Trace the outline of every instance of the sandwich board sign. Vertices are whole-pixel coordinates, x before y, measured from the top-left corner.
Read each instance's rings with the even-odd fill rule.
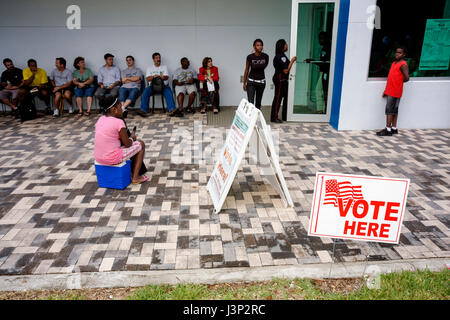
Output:
[[[398,244],[405,210],[409,186],[409,179],[350,175],[318,172],[316,176],[308,234],[310,236],[326,237]]]
[[[276,152],[270,128],[266,123],[261,111],[243,98],[236,112],[230,129],[227,135],[226,140],[209,180],[207,184],[207,189],[212,199],[216,213],[220,212],[246,151],[248,145],[251,139],[258,144],[257,149],[263,151],[258,153],[268,165],[262,174],[267,175],[268,179],[271,184],[280,195],[283,201],[285,206],[294,206],[281,169]]]

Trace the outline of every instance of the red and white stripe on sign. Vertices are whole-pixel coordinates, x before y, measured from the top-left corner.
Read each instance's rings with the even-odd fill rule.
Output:
[[[354,186],[348,181],[339,182],[335,179],[329,179],[325,181],[325,195],[323,205],[331,204],[337,207],[338,205],[338,198],[342,198],[344,206],[345,206],[349,199],[354,199],[352,200],[364,199],[361,190],[361,186]]]

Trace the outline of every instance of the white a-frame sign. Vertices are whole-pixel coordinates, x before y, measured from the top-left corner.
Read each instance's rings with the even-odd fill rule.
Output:
[[[286,207],[288,206],[292,207],[293,203],[291,198],[279,163],[270,128],[266,123],[263,114],[253,104],[249,103],[246,99],[242,99],[237,110],[226,140],[207,185],[207,189],[212,199],[216,213],[220,212],[240,165],[250,140],[255,141],[257,145],[258,154],[262,163],[267,164],[267,170],[263,170],[262,174],[267,176],[270,183],[280,195]]]

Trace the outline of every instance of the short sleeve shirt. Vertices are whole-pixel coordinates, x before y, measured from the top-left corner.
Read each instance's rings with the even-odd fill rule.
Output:
[[[121,71],[121,77],[133,77],[137,76],[142,77],[143,74],[141,70],[137,68],[127,68]],[[140,82],[130,82],[122,85],[122,87],[127,88],[140,88]]]
[[[11,86],[19,86],[21,83],[23,79],[23,74],[22,70],[18,68],[15,68],[11,70],[6,70],[2,73],[1,78],[1,83],[5,83],[9,82]]]
[[[148,67],[146,71],[146,77],[158,75],[163,76],[169,76],[168,69],[165,65],[161,65],[158,67],[157,67],[153,65],[149,67]],[[164,84],[167,86],[169,82],[170,81],[166,80],[165,79]]]
[[[37,72],[36,73],[33,81],[29,86],[33,87],[36,86],[40,86],[40,85],[48,83],[48,79],[45,70],[41,69],[42,68],[37,68]],[[26,80],[27,80],[32,77],[32,71],[29,69],[31,68],[27,68],[23,70],[23,79]]]
[[[257,57],[255,53],[251,53],[253,54],[248,55],[246,60],[250,63],[250,71],[248,75],[248,78],[255,80],[261,80],[265,79],[265,75],[264,70],[267,66],[269,62],[269,57],[266,53],[262,53],[258,56]]]
[[[119,132],[123,128],[125,128],[125,122],[121,119],[110,116],[101,116],[98,120],[95,126],[94,156],[94,158],[98,163],[106,165],[114,165],[120,163],[122,159],[122,151]]]
[[[195,71],[189,67],[187,69],[179,68],[174,72],[173,79],[178,81],[181,82],[186,82],[191,79],[195,79],[197,76]]]
[[[114,65],[109,68],[105,67],[107,66],[103,66],[99,69],[98,76],[98,83],[102,83],[106,86],[110,86],[116,82],[118,81],[120,82],[121,81],[120,74],[120,69],[116,66]]]
[[[58,69],[55,68],[52,72],[50,76],[50,79],[54,81],[56,86],[62,86],[73,80],[72,72],[68,69],[64,69],[61,73]]]
[[[278,54],[274,57],[273,62],[273,64],[275,69],[274,80],[276,81],[287,80],[289,76],[289,75],[284,73],[283,70],[288,68],[289,66],[290,61],[284,53],[280,54]]]
[[[74,78],[79,82],[85,82],[95,75],[93,73],[89,68],[85,68],[84,72],[85,73],[81,74],[80,70],[75,70],[73,73],[73,78]],[[92,87],[93,85],[94,84],[90,84],[89,87]]]

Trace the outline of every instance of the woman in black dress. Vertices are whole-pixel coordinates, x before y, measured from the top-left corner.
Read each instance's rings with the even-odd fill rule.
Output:
[[[272,79],[275,87],[275,92],[273,101],[272,105],[271,116],[271,122],[281,123],[282,121],[278,118],[278,114],[280,110],[281,106],[281,102],[283,101],[283,105],[282,116],[283,121],[287,120],[287,107],[288,85],[288,81],[289,73],[291,69],[293,64],[296,60],[296,56],[289,60],[285,53],[288,49],[288,45],[284,39],[279,39],[276,44],[276,55],[273,60],[273,64],[275,69],[274,75]]]

